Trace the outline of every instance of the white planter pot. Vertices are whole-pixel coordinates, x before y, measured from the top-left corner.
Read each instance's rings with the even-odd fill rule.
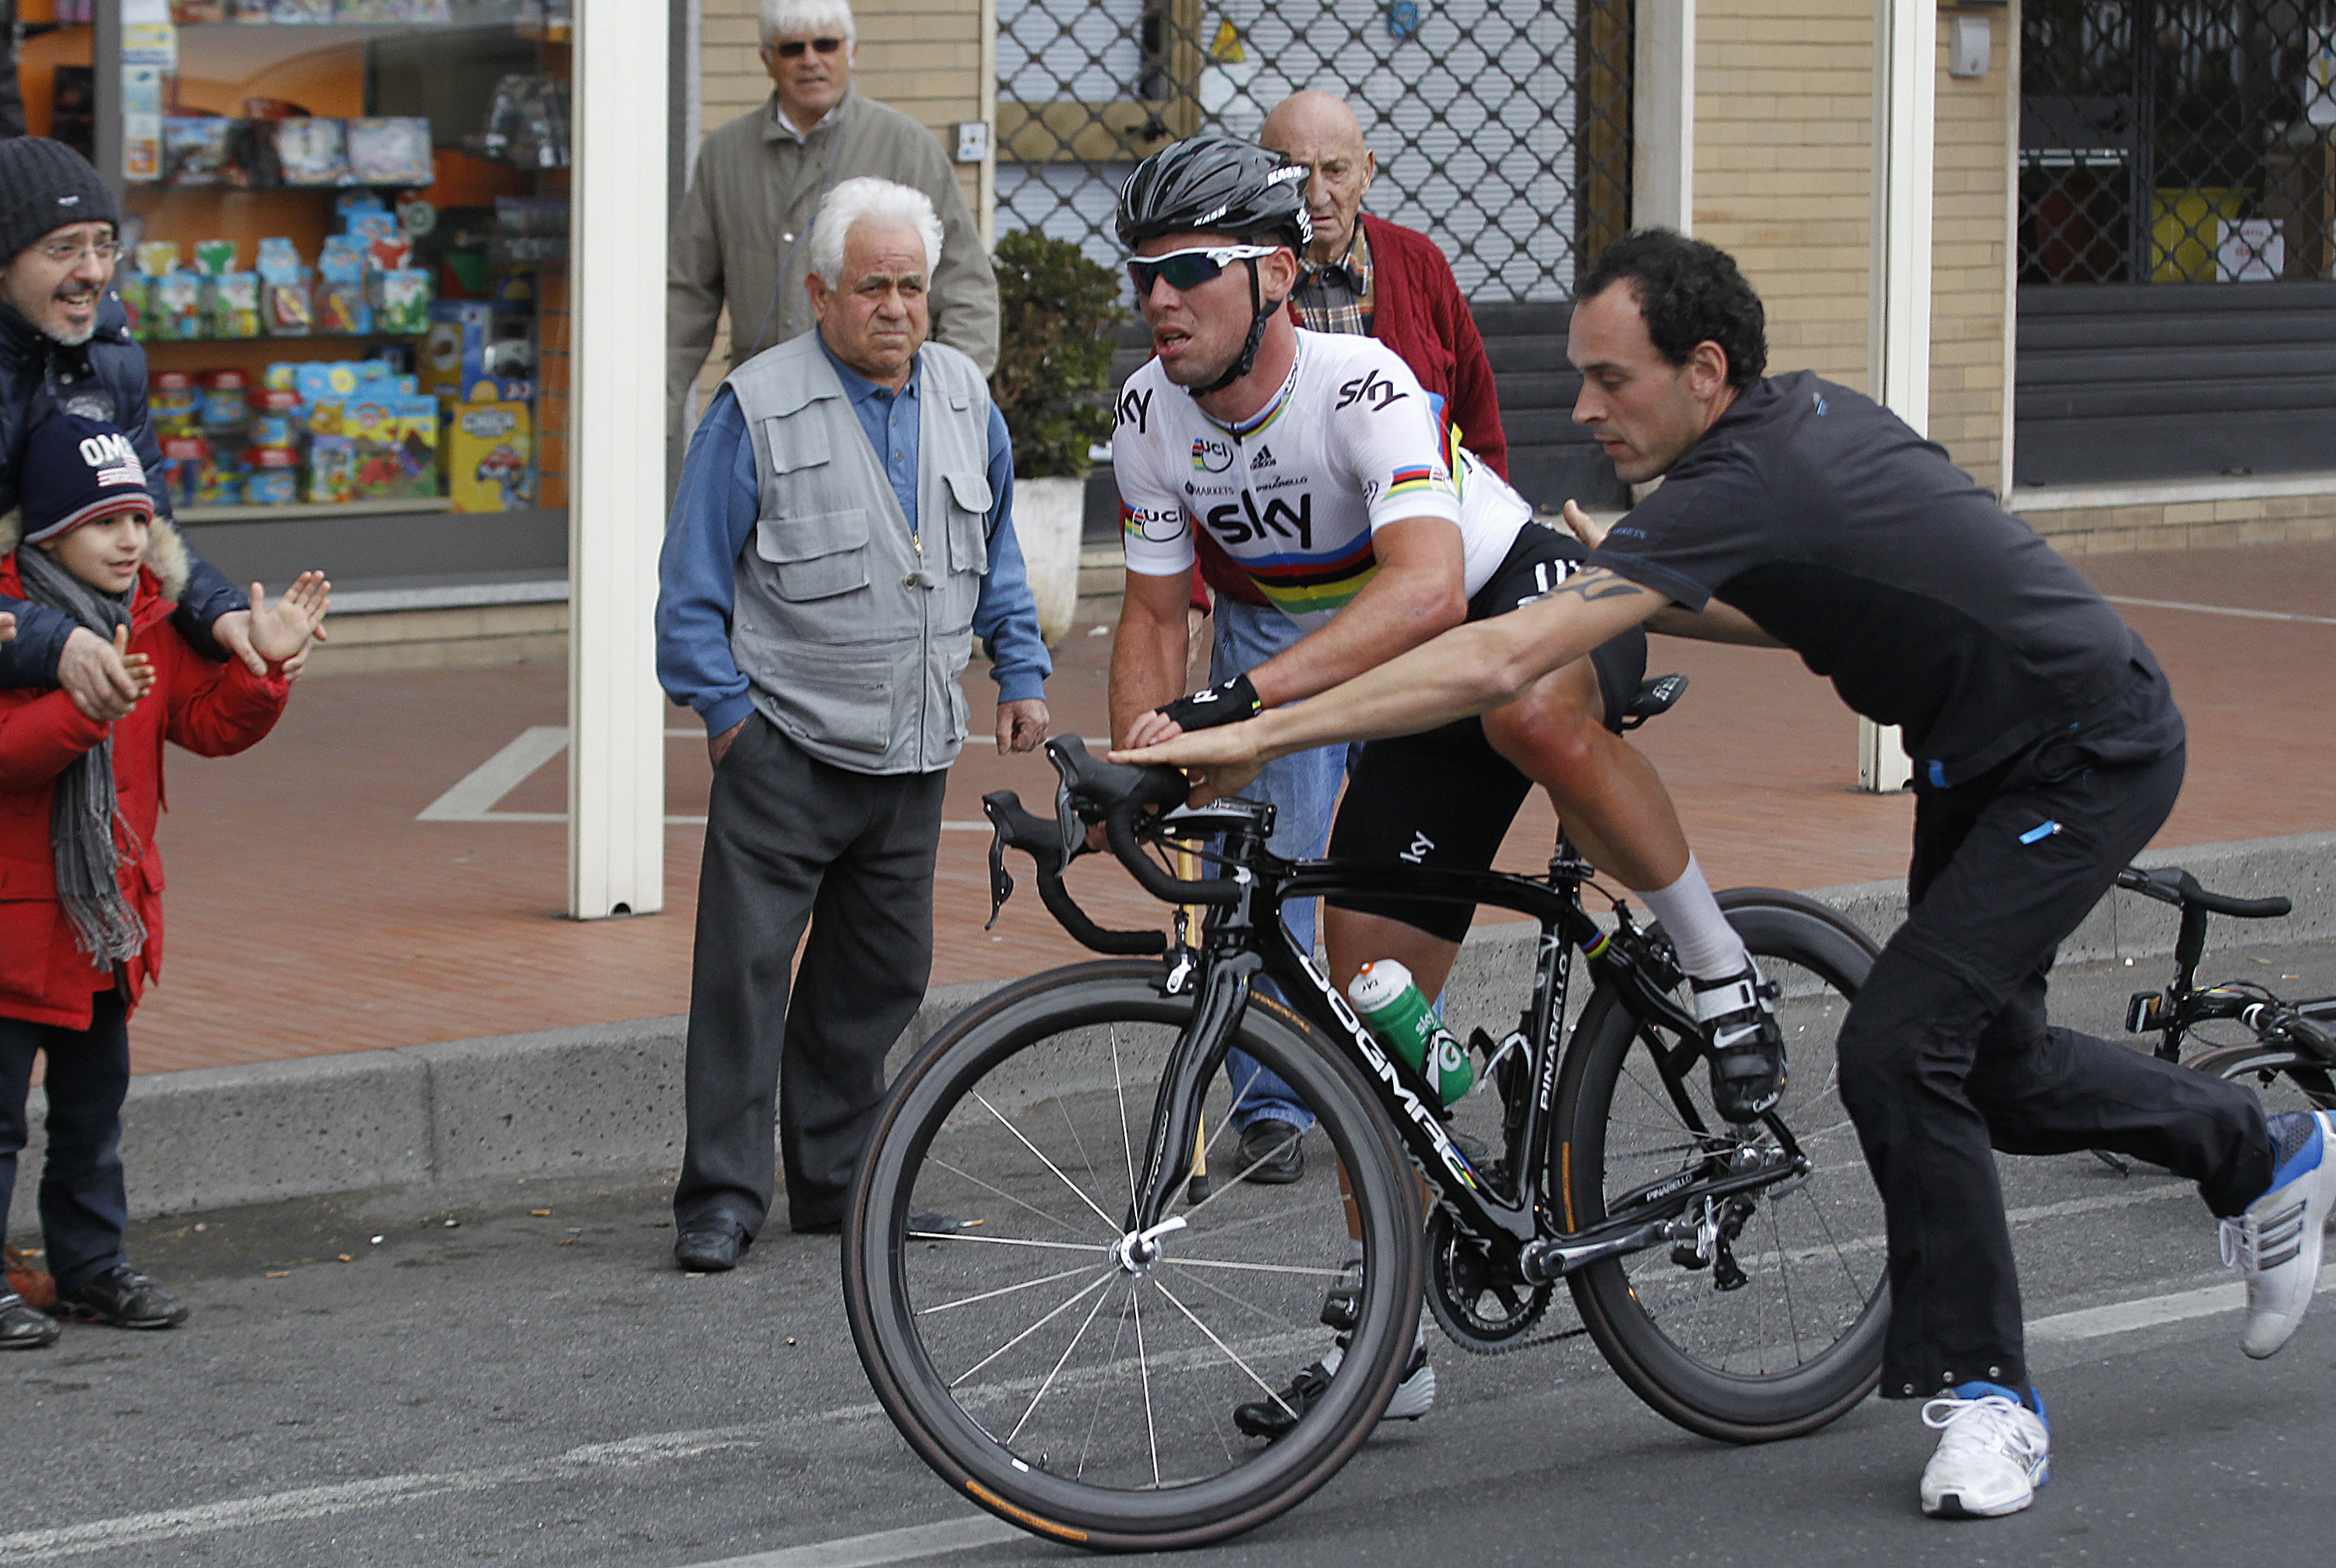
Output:
[[[1025,480],[1017,477],[1012,521],[1022,551],[1044,640],[1050,648],[1059,644],[1070,628],[1076,607],[1085,486],[1085,478],[1043,478]]]

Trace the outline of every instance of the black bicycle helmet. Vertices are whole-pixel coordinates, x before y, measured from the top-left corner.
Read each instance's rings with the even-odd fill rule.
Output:
[[[1174,233],[1222,234],[1243,242],[1284,245],[1302,257],[1311,239],[1311,220],[1305,203],[1306,170],[1254,143],[1211,131],[1178,141],[1142,161],[1123,186],[1117,208],[1116,232],[1130,251],[1146,239]],[[1256,259],[1248,260],[1253,317],[1241,353],[1223,375],[1192,394],[1205,397],[1251,372],[1265,327],[1286,302],[1262,299]]]
[[[1162,234],[1183,232],[1221,233],[1245,241],[1282,243],[1302,254],[1311,239],[1311,221],[1305,204],[1306,170],[1260,145],[1210,131],[1175,142],[1141,162],[1122,187],[1116,214],[1117,237],[1128,249]]]

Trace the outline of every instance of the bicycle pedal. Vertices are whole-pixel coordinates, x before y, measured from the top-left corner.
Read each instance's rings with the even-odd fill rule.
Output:
[[[1341,1334],[1351,1334],[1358,1325],[1361,1286],[1358,1277],[1352,1284],[1343,1281],[1327,1290],[1319,1316],[1321,1323]]]
[[[1704,1256],[1692,1242],[1683,1242],[1673,1246],[1670,1254],[1671,1261],[1677,1266],[1692,1271],[1700,1271],[1710,1265],[1710,1261]]]

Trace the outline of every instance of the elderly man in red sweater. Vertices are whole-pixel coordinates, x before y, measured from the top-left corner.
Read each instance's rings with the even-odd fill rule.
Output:
[[[1343,100],[1307,90],[1286,99],[1267,116],[1256,140],[1309,172],[1305,194],[1313,234],[1290,307],[1299,325],[1313,331],[1375,336],[1403,358],[1428,393],[1441,400],[1462,443],[1501,477],[1507,475],[1507,445],[1500,421],[1494,376],[1477,330],[1448,262],[1430,238],[1359,210],[1377,168],[1357,117]],[[1245,674],[1299,639],[1301,628],[1265,600],[1248,572],[1233,567],[1205,530],[1195,531],[1200,578],[1216,593],[1211,683]],[[1319,856],[1326,847],[1349,749],[1341,745],[1275,759],[1253,788],[1278,807],[1271,848],[1293,858]],[[1239,1116],[1244,1167],[1263,1159],[1251,1181],[1295,1181],[1303,1170],[1299,1145],[1288,1131],[1309,1124],[1312,1116],[1279,1081],[1236,1051],[1228,1067],[1236,1084],[1251,1081]],[[1300,946],[1312,947],[1316,910],[1312,900],[1284,904],[1284,918]]]

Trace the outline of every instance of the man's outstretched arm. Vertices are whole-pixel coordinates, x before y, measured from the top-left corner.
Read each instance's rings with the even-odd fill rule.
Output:
[[[1180,735],[1155,745],[1111,753],[1114,762],[1179,765],[1193,773],[1196,803],[1237,793],[1271,759],[1318,746],[1421,732],[1511,702],[1537,678],[1655,614],[1672,601],[1599,567],[1577,573],[1546,597],[1511,613],[1458,627],[1401,656],[1298,705],[1272,710],[1244,722]]]

